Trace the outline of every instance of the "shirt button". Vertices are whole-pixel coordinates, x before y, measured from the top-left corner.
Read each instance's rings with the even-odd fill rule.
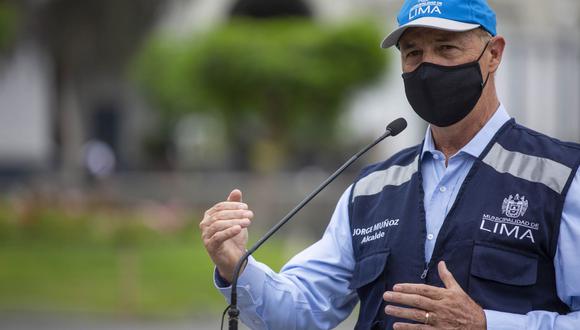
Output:
[[[428,240],[432,240],[434,237],[434,235],[432,234],[428,234],[427,236]]]
[[[433,154],[433,159],[437,160],[441,159],[440,158],[438,154]]]
[[[446,192],[447,190],[448,189],[444,186],[442,186],[439,188],[440,192]]]
[[[254,324],[259,325],[260,323],[260,321],[258,319],[254,319],[253,322]]]

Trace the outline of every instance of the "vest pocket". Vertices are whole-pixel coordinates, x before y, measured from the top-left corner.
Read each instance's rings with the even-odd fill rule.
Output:
[[[381,252],[375,253],[364,257],[359,260],[355,265],[352,278],[349,287],[351,289],[357,289],[362,287],[374,281],[384,271],[390,251],[386,250]]]
[[[383,302],[382,296],[386,288],[385,267],[388,261],[390,251],[387,249],[363,257],[356,262],[349,288],[356,289],[360,299],[359,317],[355,329],[371,329],[372,325],[376,323],[379,309]]]
[[[496,247],[476,243],[473,250],[468,293],[473,299],[485,309],[489,309],[513,313],[525,314],[531,310],[532,292],[537,281],[538,261],[536,256],[525,254]]]

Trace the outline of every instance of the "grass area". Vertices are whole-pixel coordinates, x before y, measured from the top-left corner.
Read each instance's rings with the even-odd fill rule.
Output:
[[[0,206],[0,311],[75,312],[116,316],[171,318],[199,314],[220,312],[226,305],[225,300],[213,286],[213,266],[199,238],[199,233],[193,220],[176,232],[160,233],[143,226],[125,214],[108,215],[106,222],[102,216],[71,217],[54,211],[42,212],[24,225],[19,221],[14,221],[16,214],[2,211]],[[277,269],[286,261],[287,255],[281,245],[274,242],[257,255],[259,259]]]
[[[186,242],[168,242],[164,244],[156,244],[121,250],[105,246],[71,245],[66,246],[30,243],[25,245],[15,244],[0,246],[0,310],[14,310],[69,311],[117,315],[167,317],[175,317],[208,311],[215,311],[225,307],[225,299],[213,288],[212,275],[213,266],[199,241]],[[284,261],[279,257],[283,254],[278,244],[271,244],[267,253],[259,256],[261,260],[278,269]]]

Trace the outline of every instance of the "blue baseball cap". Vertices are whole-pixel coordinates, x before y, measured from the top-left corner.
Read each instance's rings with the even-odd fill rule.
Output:
[[[397,17],[398,27],[385,38],[380,46],[383,48],[388,48],[397,44],[400,38],[407,28],[414,27],[424,27],[450,31],[462,32],[472,30],[481,27],[494,36],[497,34],[496,29],[496,17],[495,12],[491,9],[486,0],[406,0],[403,5]]]

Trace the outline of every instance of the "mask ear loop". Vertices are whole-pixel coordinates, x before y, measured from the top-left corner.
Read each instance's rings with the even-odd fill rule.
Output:
[[[479,62],[480,60],[483,56],[488,46],[491,41],[491,40],[492,39],[488,40],[483,50],[476,61],[478,64],[479,66]],[[482,84],[482,91],[486,86],[491,72],[489,70],[487,76],[485,80]]]

